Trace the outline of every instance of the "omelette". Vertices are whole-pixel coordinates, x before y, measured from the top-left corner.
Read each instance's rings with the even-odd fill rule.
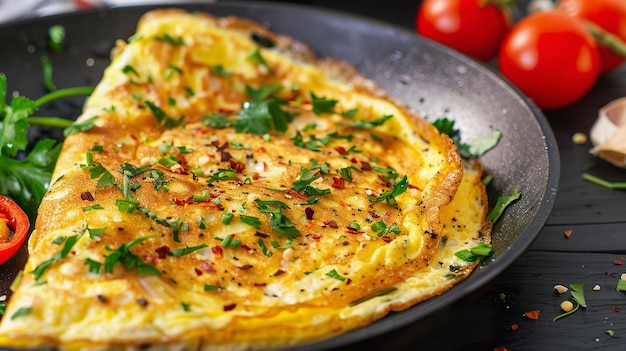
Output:
[[[456,254],[490,243],[491,223],[485,220],[488,205],[480,162],[461,158],[452,140],[424,119],[411,112],[344,61],[316,57],[306,45],[249,20],[174,9],[162,9],[145,13],[131,39],[118,41],[111,62],[77,120],[85,129],[66,138],[28,243],[29,257],[0,325],[0,346],[19,349],[89,350],[276,350],[327,339],[369,324],[394,311],[400,311],[440,294],[468,276],[479,263]]]

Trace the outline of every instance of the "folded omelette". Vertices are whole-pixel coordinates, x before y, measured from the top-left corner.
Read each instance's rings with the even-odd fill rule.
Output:
[[[0,325],[0,346],[21,349],[88,350],[236,350],[283,349],[343,334],[444,292],[469,275],[478,265],[454,254],[490,242],[490,225],[486,220],[487,202],[480,163],[462,158],[450,138],[394,100],[346,62],[316,58],[306,45],[249,20],[164,8],[144,14],[133,37],[117,43],[111,62],[77,121],[91,127],[67,137],[28,244],[29,258]]]

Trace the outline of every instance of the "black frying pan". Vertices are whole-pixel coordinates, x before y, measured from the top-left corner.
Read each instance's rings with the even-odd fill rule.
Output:
[[[467,279],[443,294],[398,313],[394,313],[371,325],[329,340],[297,348],[301,350],[318,350],[336,348],[384,335],[396,330],[426,325],[436,312],[477,291],[502,272],[528,248],[546,221],[555,201],[560,171],[557,144],[546,120],[538,109],[491,69],[449,49],[419,37],[410,31],[365,18],[302,6],[265,3],[228,2],[202,5],[178,5],[189,9],[206,11],[218,15],[234,15],[254,19],[267,25],[275,32],[287,34],[308,44],[320,56],[330,56],[348,61],[411,109],[431,120],[445,116],[455,120],[464,140],[490,136],[494,127],[504,134],[498,146],[481,158],[487,174],[494,177],[496,186],[508,195],[517,187],[523,197],[509,208],[495,226],[493,236],[494,258]],[[7,74],[9,90],[35,99],[44,93],[40,56],[47,55],[52,62],[56,87],[96,85],[109,61],[109,52],[117,38],[125,39],[133,35],[138,17],[155,6],[148,6],[83,12],[24,21],[0,27],[0,72]],[[26,250],[22,249],[19,254],[0,267],[0,295],[9,293],[8,287],[26,260]],[[74,118],[79,114],[83,99],[70,98],[39,110],[39,115],[60,115]],[[53,24],[61,24],[66,28],[65,51],[54,54],[47,52],[47,30]],[[59,131],[39,130],[33,138],[48,136],[60,138]]]

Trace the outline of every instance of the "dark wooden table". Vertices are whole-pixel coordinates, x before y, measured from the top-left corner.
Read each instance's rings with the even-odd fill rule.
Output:
[[[616,168],[589,154],[591,144],[577,145],[572,140],[573,134],[580,132],[588,134],[600,108],[614,99],[626,96],[626,64],[618,70],[600,78],[590,92],[578,102],[566,108],[544,112],[557,138],[561,161],[561,173],[558,194],[553,210],[546,224],[533,244],[519,259],[494,281],[483,289],[424,320],[404,328],[350,347],[350,349],[401,350],[592,350],[626,350],[626,294],[617,290],[616,285],[622,273],[626,273],[626,266],[613,263],[615,258],[626,257],[626,193],[622,190],[610,190],[583,180],[582,172],[589,172],[613,181],[626,181],[626,170]],[[419,1],[387,0],[367,3],[352,1],[300,1],[311,5],[327,7],[372,17],[412,29]],[[584,283],[584,292],[588,307],[553,323],[553,318],[561,313],[560,303],[570,296],[569,292],[559,296],[553,287],[557,284],[568,286],[573,283]],[[532,310],[540,310],[539,320],[525,318],[524,313]],[[565,231],[571,231],[571,236],[567,239]]]

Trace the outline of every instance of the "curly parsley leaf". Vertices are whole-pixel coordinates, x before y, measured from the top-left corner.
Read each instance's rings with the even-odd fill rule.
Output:
[[[385,200],[389,205],[393,206],[397,205],[395,197],[405,192],[408,188],[409,183],[408,182],[408,178],[405,174],[402,178],[395,183],[393,189],[385,192],[376,197],[374,196],[368,196],[369,201],[374,202],[379,202]]]
[[[333,113],[335,105],[339,102],[335,99],[328,99],[324,97],[319,97],[312,92],[311,93],[312,104],[314,115],[320,115],[324,114]]]
[[[506,208],[521,197],[520,191],[516,188],[510,196],[502,196],[498,197],[497,201],[494,207],[491,212],[487,215],[486,220],[495,223],[500,217],[503,213]]]
[[[503,134],[498,130],[494,130],[491,137],[476,139],[469,143],[465,143],[461,141],[460,131],[455,128],[455,121],[447,118],[440,118],[431,123],[436,127],[439,132],[449,136],[457,147],[461,156],[465,158],[478,157],[495,147]]]

